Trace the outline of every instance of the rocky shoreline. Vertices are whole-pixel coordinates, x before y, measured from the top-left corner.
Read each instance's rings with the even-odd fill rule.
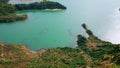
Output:
[[[47,68],[52,67],[52,68],[60,66],[58,67],[61,68],[70,68],[68,67],[77,68],[111,68],[119,68],[120,62],[120,44],[112,44],[112,43],[101,40],[94,35],[91,30],[86,27],[86,24],[84,24],[82,25],[86,32],[89,36],[90,37],[85,37],[81,35],[78,35],[78,37],[77,41],[78,47],[74,48],[66,47],[62,47],[47,49],[48,50],[42,49],[38,51],[34,52],[27,48],[26,45],[22,45],[10,44],[0,43],[0,68],[6,68],[4,67],[13,68],[32,68],[36,67],[41,68]]]

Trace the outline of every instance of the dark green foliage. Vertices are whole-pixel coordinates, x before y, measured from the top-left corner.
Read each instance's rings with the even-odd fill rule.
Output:
[[[78,35],[77,38],[77,45],[80,46],[85,46],[88,41],[87,40],[84,36],[80,35]]]
[[[85,47],[81,48],[84,52],[90,56],[91,56],[91,57],[95,62],[94,63],[98,65],[99,62],[105,58],[103,57],[107,54],[108,55],[113,55],[111,52],[111,51],[115,53],[120,53],[115,51],[114,51],[116,47],[117,46],[109,45],[110,44],[106,45],[97,46],[97,48],[92,47],[94,48],[89,47],[91,48],[89,48]],[[115,61],[114,59],[113,61]]]
[[[57,2],[47,1],[43,1],[45,2],[37,2],[29,4],[16,4],[15,6],[17,10],[27,10],[36,9],[40,10],[47,9],[66,9],[66,7],[64,7],[64,6]]]
[[[47,1],[41,2],[37,2],[29,4],[18,4],[14,5],[8,4],[8,1],[10,0],[0,0],[0,23],[13,22],[15,21],[24,20],[28,18],[27,15],[20,15],[22,16],[18,15],[20,16],[16,15],[16,11],[19,10],[17,11],[24,10],[39,9],[39,10],[48,9],[65,9],[67,8],[62,5],[56,2]]]
[[[6,15],[10,13],[14,13],[15,11],[15,9],[13,5],[9,4],[8,3],[9,0],[0,0],[0,17],[2,15]]]
[[[86,31],[86,32],[89,36],[93,36],[93,35],[92,31],[88,29],[86,24],[82,24],[82,26]]]
[[[0,15],[7,15],[11,13],[15,13],[16,10],[14,6],[10,4],[6,4],[2,3],[0,5]]]
[[[0,64],[7,65],[14,64],[12,62],[8,61],[9,62],[5,61],[7,62],[3,61],[0,61]]]
[[[0,23],[12,22],[17,21],[24,20],[28,18],[27,15],[10,15],[6,16],[0,16]]]
[[[86,30],[88,30],[87,27],[88,26],[84,23],[83,25],[82,23],[82,27]]]
[[[120,53],[119,53],[115,55],[113,59],[112,57],[112,62],[114,62],[114,60],[116,64],[119,65],[120,65]]]
[[[117,57],[116,64],[120,65],[120,57],[118,58],[117,56],[116,59]]]
[[[10,1],[8,0],[0,0],[0,3],[8,3]]]
[[[120,46],[116,45],[115,44],[114,49],[111,50],[110,53],[111,54],[115,55],[120,52]]]
[[[93,34],[91,30],[87,30],[86,32],[89,36],[93,36]]]
[[[7,3],[7,0],[0,0],[0,23],[12,22],[22,20],[24,20],[28,18],[27,15],[23,15],[19,16],[21,15],[16,15],[16,9],[14,5],[10,4]]]

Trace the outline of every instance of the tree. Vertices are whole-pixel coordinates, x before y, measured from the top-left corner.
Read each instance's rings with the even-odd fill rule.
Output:
[[[88,30],[87,26],[84,22],[84,24],[82,24],[82,27],[86,30]]]
[[[14,13],[15,11],[15,7],[13,5],[9,4],[7,4],[1,3],[0,6],[0,11],[1,15],[6,15],[10,13]]]
[[[84,36],[80,35],[78,35],[77,38],[77,43],[78,47],[83,46],[85,46],[88,41]]]
[[[93,32],[86,27],[88,26],[84,23],[83,25],[82,23],[82,27],[86,30],[86,33],[90,36],[94,36]]]

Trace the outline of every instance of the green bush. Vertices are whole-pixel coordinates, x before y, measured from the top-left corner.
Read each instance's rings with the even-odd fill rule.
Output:
[[[78,35],[77,38],[77,43],[78,47],[83,46],[85,46],[88,41],[87,40],[84,36],[80,35]]]
[[[93,35],[92,31],[90,30],[88,30],[86,31],[89,36]]]

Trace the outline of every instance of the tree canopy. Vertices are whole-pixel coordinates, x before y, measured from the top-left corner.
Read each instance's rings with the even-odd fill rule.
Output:
[[[0,15],[6,15],[10,13],[14,13],[16,11],[14,6],[10,4],[6,4],[2,3],[0,5]]]
[[[0,3],[8,3],[10,1],[8,0],[0,0]]]
[[[17,10],[27,10],[36,9],[40,10],[47,9],[66,9],[66,7],[57,2],[48,1],[45,1],[41,2],[37,2],[29,4],[16,4],[15,6]]]

